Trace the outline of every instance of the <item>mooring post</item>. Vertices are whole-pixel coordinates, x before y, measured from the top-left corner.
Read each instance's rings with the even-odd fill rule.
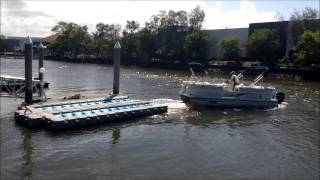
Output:
[[[44,54],[44,47],[42,43],[40,43],[39,46],[39,58],[38,65],[39,71],[38,75],[39,73],[40,87],[40,92],[39,94],[42,99],[44,95],[44,72],[45,70],[43,66]]]
[[[39,79],[40,81],[43,80],[43,73],[40,72],[40,70],[43,66],[44,52],[44,47],[42,43],[40,43],[39,46],[39,60],[38,64],[39,72]]]
[[[113,93],[114,95],[119,94],[119,86],[120,70],[120,60],[121,50],[121,46],[119,42],[116,42],[115,46],[114,47],[114,53],[113,60],[114,72],[113,89]]]
[[[33,49],[33,43],[30,37],[28,36],[26,40],[25,47],[25,103],[28,104],[32,104],[33,89],[32,84],[32,67]]]

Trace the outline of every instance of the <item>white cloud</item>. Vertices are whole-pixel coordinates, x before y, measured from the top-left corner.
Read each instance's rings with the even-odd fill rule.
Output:
[[[65,21],[77,23],[83,25],[88,25],[90,32],[95,31],[95,26],[98,22],[109,23],[118,23],[124,28],[127,20],[136,20],[143,26],[145,22],[149,20],[152,15],[157,14],[160,10],[173,11],[184,10],[189,12],[198,5],[205,11],[206,15],[204,24],[204,28],[209,29],[243,27],[247,27],[250,22],[255,22],[270,21],[274,20],[275,12],[257,12],[254,2],[248,1],[241,1],[238,10],[222,11],[222,6],[221,2],[215,2],[210,4],[204,1],[24,1],[21,6],[20,10],[35,16],[22,16],[6,6],[1,7],[1,33],[8,35],[15,35],[24,36],[28,35],[37,36],[46,36],[51,34],[51,28],[59,21]]]
[[[255,3],[251,1],[247,1],[243,0],[239,2],[239,9],[235,10],[225,11],[221,11],[222,8],[221,5],[217,5],[216,8],[209,7],[205,7],[206,16],[206,20],[203,26],[207,29],[214,29],[235,28],[248,27],[249,23],[263,22],[274,21],[276,20],[275,17],[276,12],[264,11],[257,11],[256,8]]]

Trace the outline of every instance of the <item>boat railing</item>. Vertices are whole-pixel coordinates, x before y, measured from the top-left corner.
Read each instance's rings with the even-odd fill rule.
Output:
[[[237,76],[238,79],[243,78],[243,73],[239,73]]]
[[[249,85],[252,86],[256,84],[264,78],[264,74],[268,71],[268,67],[264,66],[262,66],[260,67],[264,70],[263,71],[260,75],[256,77],[252,83]]]
[[[250,86],[252,86],[256,84],[261,80],[263,79],[263,74],[261,74],[254,79],[253,83],[250,84]]]

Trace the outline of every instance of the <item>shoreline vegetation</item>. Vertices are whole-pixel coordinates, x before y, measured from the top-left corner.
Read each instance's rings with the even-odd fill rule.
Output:
[[[210,69],[231,70],[242,70],[246,68],[253,69],[257,66],[261,65],[269,67],[269,73],[294,74],[302,77],[303,79],[320,81],[320,38],[320,28],[319,11],[308,7],[301,11],[295,10],[291,15],[288,25],[288,41],[292,46],[289,51],[288,55],[283,54],[284,50],[280,42],[280,35],[277,29],[256,29],[248,38],[246,44],[240,44],[239,37],[235,36],[226,37],[218,42],[216,42],[222,57],[217,57],[209,58],[210,50],[213,46],[208,34],[202,30],[202,26],[205,16],[204,11],[198,6],[189,12],[169,10],[169,12],[161,11],[157,14],[151,16],[149,21],[142,28],[136,20],[127,21],[126,27],[122,30],[120,25],[116,24],[111,24],[97,23],[95,32],[89,34],[87,25],[80,25],[70,22],[60,22],[51,29],[57,39],[47,44],[46,59],[76,63],[112,64],[112,60],[114,44],[119,41],[121,45],[121,63],[124,65],[173,69],[187,69],[188,62],[196,62],[201,63]],[[5,41],[1,41],[1,46],[4,46]],[[35,55],[38,53],[35,48]],[[280,17],[279,21],[284,21]],[[21,56],[24,52],[19,52]],[[15,56],[18,54],[9,55],[10,56]]]

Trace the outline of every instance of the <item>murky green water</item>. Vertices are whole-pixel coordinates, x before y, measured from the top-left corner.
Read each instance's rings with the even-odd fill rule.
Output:
[[[129,67],[122,67],[120,87],[121,92],[135,99],[153,99],[157,102],[169,104],[169,112],[164,115],[160,115],[139,119],[133,121],[54,133],[41,129],[29,130],[14,123],[14,112],[22,100],[18,99],[1,97],[1,179],[318,179],[319,175],[319,95],[320,83],[297,80],[290,78],[267,77],[264,81],[264,85],[271,85],[286,93],[286,105],[276,110],[266,110],[208,109],[199,111],[190,109],[181,102],[178,95],[181,81],[188,79],[189,72]],[[53,98],[80,93],[84,95],[101,95],[112,91],[112,66],[87,64],[73,64],[51,61],[45,61],[46,74],[45,79],[51,83],[46,95]],[[24,76],[24,60],[1,59],[1,74]],[[217,72],[212,75],[212,80],[219,80],[229,75]],[[37,61],[34,61],[34,76],[37,76]],[[246,81],[253,77],[245,77]]]

